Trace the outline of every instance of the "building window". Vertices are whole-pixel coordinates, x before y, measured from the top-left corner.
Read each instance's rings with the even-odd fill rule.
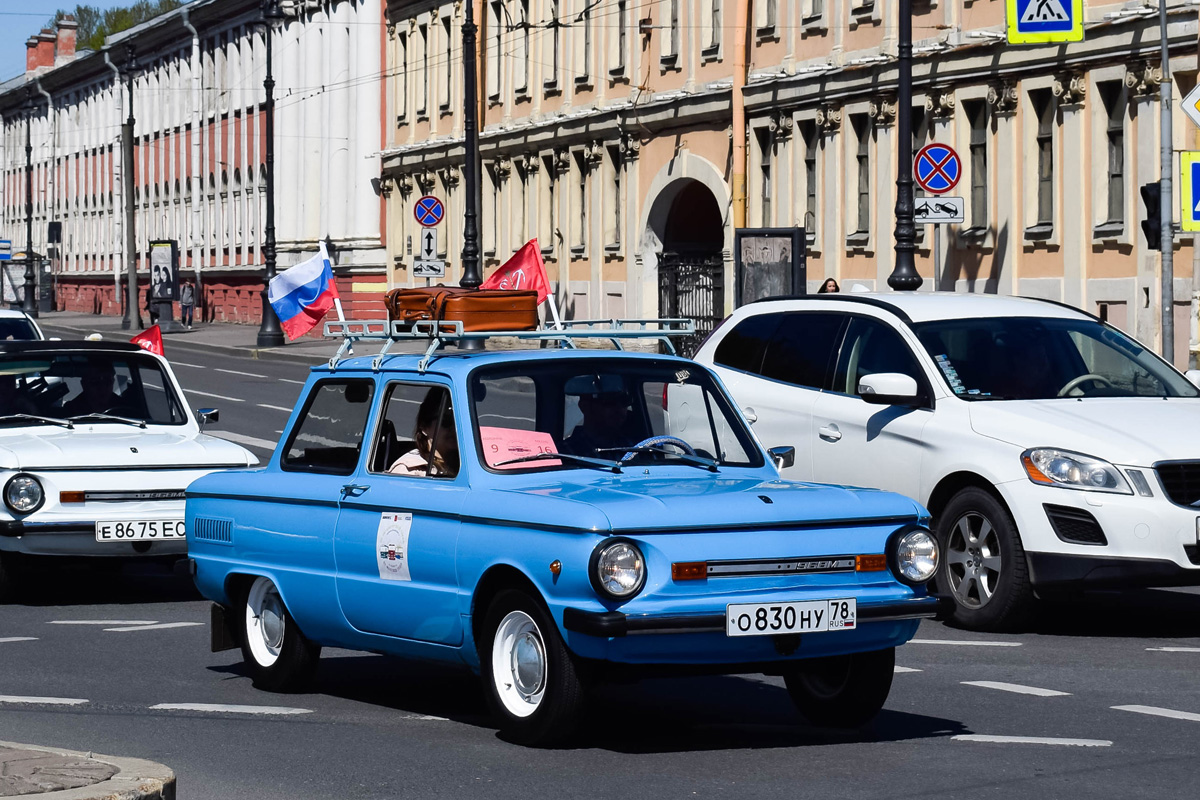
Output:
[[[495,256],[497,247],[498,211],[500,205],[499,190],[499,182],[493,165],[489,164],[483,169],[484,183],[482,190],[482,198],[483,204],[482,215],[483,219],[482,230],[482,243],[485,256]]]
[[[772,195],[773,189],[771,181],[772,171],[772,144],[770,131],[764,127],[755,132],[759,151],[761,225],[768,227],[772,224]]]
[[[585,162],[583,152],[574,152],[572,156],[571,166],[572,172],[572,182],[576,188],[572,202],[570,222],[570,241],[573,252],[582,252],[586,247],[587,215],[588,183],[588,168]]]
[[[665,28],[662,32],[661,53],[661,60],[664,65],[674,65],[678,58],[679,51],[680,5],[680,0],[661,0],[660,4]]]
[[[595,0],[577,0],[583,6],[573,21],[573,25],[578,34],[576,40],[581,51],[576,54],[576,62],[580,67],[575,79],[576,83],[584,85],[590,84],[592,71],[591,67],[592,55],[592,7],[596,5]]]
[[[560,0],[550,0],[550,19],[545,23],[551,32],[551,45],[549,57],[545,63],[548,74],[543,84],[545,89],[554,90],[558,88],[561,40],[560,36],[561,26],[559,18],[560,8]]]
[[[520,0],[518,8],[519,19],[518,23],[519,33],[515,40],[514,46],[516,50],[515,59],[518,67],[515,71],[514,88],[518,95],[528,95],[530,63],[530,27],[529,6],[530,0]]]
[[[1031,92],[1030,96],[1037,123],[1035,146],[1037,154],[1037,198],[1036,202],[1038,227],[1048,227],[1053,225],[1054,217],[1054,175],[1055,171],[1053,134],[1055,109],[1050,89],[1042,89]]]
[[[487,72],[486,77],[487,95],[490,102],[495,103],[501,102],[500,96],[501,88],[501,57],[503,50],[503,29],[500,22],[502,13],[501,2],[489,3],[487,23],[492,34],[491,38],[491,46],[487,48],[486,63]]]
[[[972,229],[985,229],[988,224],[988,196],[987,115],[986,104],[983,100],[964,102],[964,109],[970,126],[969,157],[971,174],[970,215],[970,224]]]
[[[556,186],[553,154],[543,157],[540,171],[539,214],[538,236],[541,248],[546,252],[553,252],[556,230],[555,224],[556,212]]]
[[[703,55],[711,57],[719,53],[721,38],[721,0],[702,0],[701,13],[701,43]]]
[[[857,221],[855,234],[866,235],[870,230],[870,187],[871,183],[870,168],[870,132],[869,121],[866,115],[855,115],[850,118],[856,139],[856,149],[857,209],[856,213]]]
[[[616,7],[615,35],[609,37],[609,71],[611,76],[621,76],[625,75],[628,29],[628,0],[617,0]]]
[[[806,230],[808,242],[815,242],[818,217],[818,196],[817,192],[819,132],[815,121],[810,121],[801,122],[799,130],[804,147],[805,198],[803,226]]]
[[[608,191],[610,195],[608,205],[611,210],[606,224],[605,241],[607,248],[614,250],[619,249],[621,242],[623,187],[623,170],[619,147],[611,146],[606,148],[608,176]]]
[[[421,24],[418,28],[418,42],[421,73],[418,92],[417,114],[420,119],[428,116],[429,82],[429,41],[428,26]]]
[[[451,110],[453,87],[453,48],[452,21],[451,17],[443,17],[442,22],[442,27],[444,58],[441,71],[442,77],[440,95],[440,110],[447,111]]]
[[[1107,119],[1106,134],[1107,174],[1107,224],[1123,224],[1125,216],[1124,204],[1125,196],[1125,161],[1124,146],[1125,142],[1124,123],[1125,112],[1121,84],[1116,82],[1099,84],[1100,93]]]
[[[802,13],[804,21],[811,22],[820,18],[824,12],[824,0],[803,0]]]
[[[397,37],[397,49],[396,54],[397,62],[397,94],[396,98],[397,118],[398,123],[406,119],[408,110],[408,92],[409,88],[408,81],[409,72],[408,65],[408,33],[399,33]]]
[[[755,26],[759,34],[769,34],[774,32],[777,24],[777,0],[759,0],[759,2],[755,2]]]

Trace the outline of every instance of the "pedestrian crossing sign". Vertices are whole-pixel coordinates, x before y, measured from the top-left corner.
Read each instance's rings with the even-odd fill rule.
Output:
[[[1013,44],[1035,44],[1083,41],[1083,0],[1007,0],[1007,21],[1008,43]]]
[[[1181,177],[1180,194],[1182,203],[1181,224],[1183,232],[1200,232],[1200,152],[1192,151],[1181,153]]]

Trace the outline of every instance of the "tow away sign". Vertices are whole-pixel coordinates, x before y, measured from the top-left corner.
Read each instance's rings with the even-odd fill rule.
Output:
[[[1036,44],[1083,41],[1083,0],[1007,0],[1007,21],[1008,43],[1013,44]]]

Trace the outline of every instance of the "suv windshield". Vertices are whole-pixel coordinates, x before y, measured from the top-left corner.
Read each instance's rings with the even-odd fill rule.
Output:
[[[912,326],[954,394],[967,400],[1015,400],[1090,397],[1198,397],[1200,391],[1148,349],[1116,329],[1092,320],[1027,318],[994,318],[934,321]]]
[[[150,424],[176,425],[186,423],[187,419],[179,399],[158,363],[149,356],[133,353],[88,351],[78,352],[9,354],[0,356],[0,424],[9,426],[31,424],[28,416],[67,420],[95,415],[107,415]]]
[[[475,432],[485,467],[498,470],[577,469],[595,459],[598,467],[627,458],[625,464],[671,463],[705,467],[761,467],[764,462],[747,429],[705,369],[677,362],[625,359],[577,359],[479,368],[470,380]],[[562,454],[573,458],[560,460],[544,454]],[[650,443],[654,437],[670,437]]]
[[[41,339],[36,328],[30,320],[22,317],[0,317],[0,340],[37,340]]]

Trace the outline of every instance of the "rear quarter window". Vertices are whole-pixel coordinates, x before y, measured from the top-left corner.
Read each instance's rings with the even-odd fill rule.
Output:
[[[363,438],[374,389],[374,382],[366,379],[325,381],[315,385],[306,400],[304,412],[294,427],[282,457],[281,463],[283,470],[341,475],[351,475],[357,466],[362,449]]]
[[[760,373],[767,344],[779,323],[780,315],[774,314],[760,314],[743,319],[719,342],[714,354],[714,363],[724,367],[754,374]]]

